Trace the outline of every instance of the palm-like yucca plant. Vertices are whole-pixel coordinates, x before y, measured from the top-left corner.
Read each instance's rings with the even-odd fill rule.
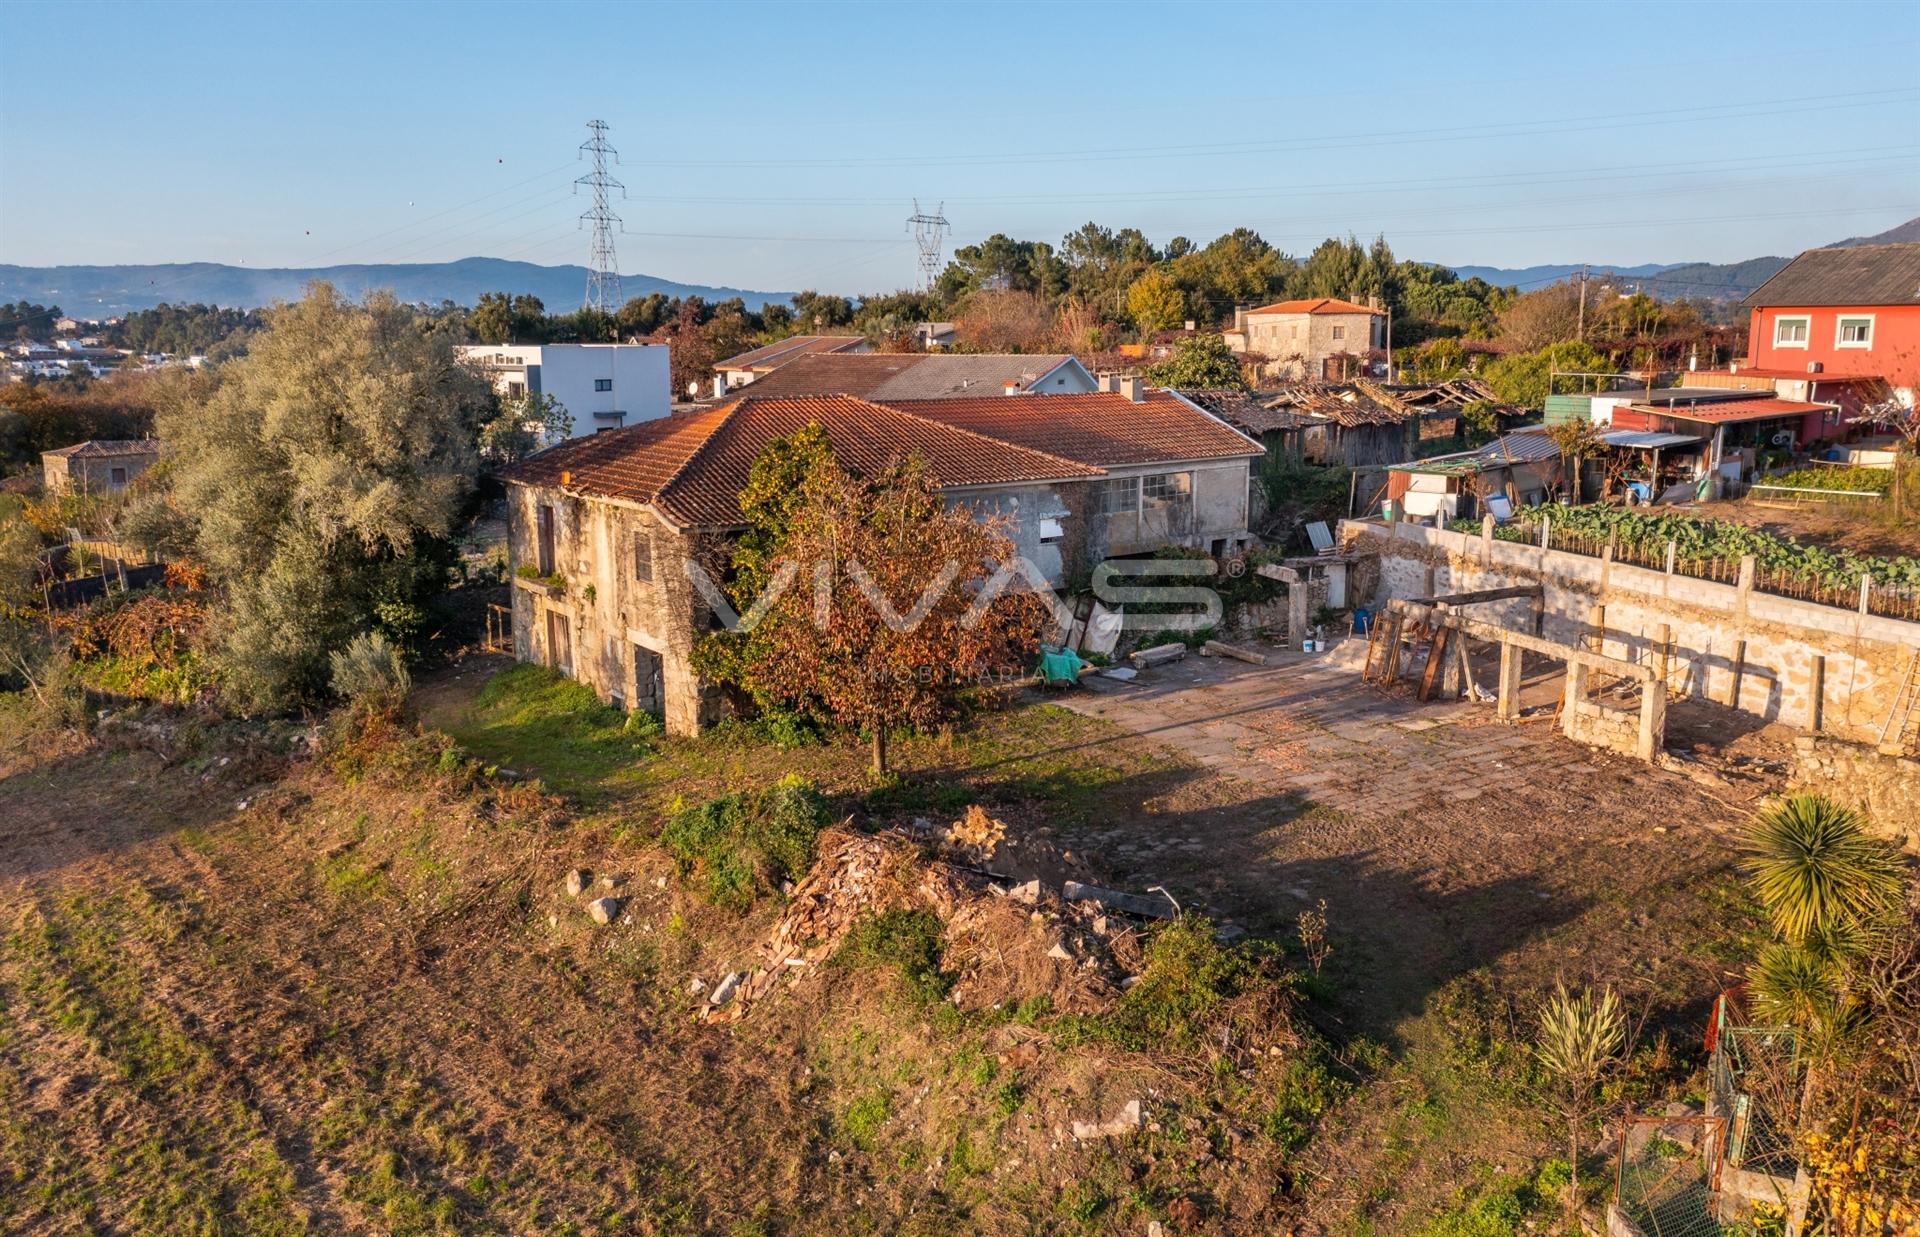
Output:
[[[1841,945],[1897,904],[1902,887],[1902,869],[1891,848],[1867,836],[1859,813],[1815,794],[1780,799],[1754,815],[1744,840],[1750,884],[1779,936],[1792,945]]]
[[[1620,1000],[1610,987],[1571,993],[1562,982],[1541,1009],[1535,1050],[1541,1065],[1559,1083],[1558,1105],[1568,1124],[1570,1179],[1568,1200],[1570,1207],[1577,1207],[1579,1198],[1578,1175],[1579,1134],[1602,1076],[1622,1054],[1626,1038],[1626,1020]]]

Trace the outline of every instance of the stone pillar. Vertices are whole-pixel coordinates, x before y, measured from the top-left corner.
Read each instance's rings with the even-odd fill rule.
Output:
[[[1822,654],[1813,654],[1811,658],[1809,677],[1809,696],[1807,728],[1810,733],[1818,735],[1821,731],[1823,719],[1825,666],[1826,657]]]
[[[1577,712],[1585,704],[1589,674],[1589,667],[1581,662],[1568,662],[1565,686],[1565,696],[1562,712],[1562,731],[1571,739],[1575,734]]]
[[[1521,688],[1523,651],[1511,643],[1502,642],[1500,649],[1499,676],[1497,695],[1498,716],[1503,720],[1516,720],[1520,715],[1519,693]]]
[[[1308,623],[1308,588],[1305,579],[1287,583],[1288,609],[1288,644],[1294,651],[1302,651]]]

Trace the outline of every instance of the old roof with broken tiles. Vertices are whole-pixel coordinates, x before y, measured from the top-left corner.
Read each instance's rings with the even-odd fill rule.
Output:
[[[937,354],[915,353],[834,353],[802,356],[782,365],[752,384],[755,396],[791,396],[848,394],[885,402],[920,399],[971,398],[985,394],[1002,395],[1008,382],[1017,383],[1023,393],[1075,359],[1068,354]]]
[[[912,453],[923,458],[943,488],[1091,478],[1103,475],[1100,468],[1056,454],[992,437],[895,407],[844,395],[822,397],[744,398],[725,405],[569,440],[510,466],[501,473],[508,482],[559,487],[570,492],[650,504],[681,527],[735,527],[743,521],[738,499],[756,459],[770,441],[816,423],[825,431],[837,458],[853,471],[869,475]]]
[[[1262,445],[1215,416],[1198,409],[1170,391],[1153,388],[1136,401],[1123,392],[1098,392],[1030,398],[993,397],[894,402],[890,405],[1010,442],[1062,455],[1086,464],[1107,467],[1258,456],[1264,453]]]

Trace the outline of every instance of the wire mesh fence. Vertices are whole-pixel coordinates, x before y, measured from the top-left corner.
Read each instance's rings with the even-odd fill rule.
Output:
[[[1718,1117],[1687,1115],[1679,1116],[1636,1116],[1625,1118],[1621,1137],[1614,1202],[1621,1218],[1645,1237],[1717,1237],[1723,1231],[1719,1218],[1719,1175],[1725,1139],[1725,1123]]]
[[[1798,1089],[1799,1070],[1794,1059],[1794,1033],[1784,1028],[1723,1025],[1718,1033],[1710,1061],[1710,1082],[1717,1111],[1727,1120],[1723,1161],[1731,1166],[1778,1176],[1791,1176],[1799,1163],[1787,1120]]]

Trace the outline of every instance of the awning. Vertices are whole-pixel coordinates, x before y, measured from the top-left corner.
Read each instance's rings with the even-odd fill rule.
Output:
[[[1605,432],[1602,437],[1607,446],[1643,449],[1656,449],[1700,443],[1700,437],[1666,432],[1621,430]]]

